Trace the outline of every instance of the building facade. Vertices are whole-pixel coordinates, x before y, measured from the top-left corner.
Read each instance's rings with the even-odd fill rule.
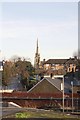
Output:
[[[78,65],[78,61],[77,58],[70,58],[68,59],[51,59],[47,60],[44,64],[44,70],[46,70],[52,72],[54,73],[52,74],[64,74],[64,72],[73,72],[71,71],[75,72],[76,70],[76,66]]]

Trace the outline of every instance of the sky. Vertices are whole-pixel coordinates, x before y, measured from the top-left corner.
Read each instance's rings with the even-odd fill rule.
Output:
[[[0,5],[0,34],[0,49],[1,53],[0,59],[8,59],[15,55],[22,57],[30,58],[30,59],[33,65],[34,61],[34,60],[36,49],[37,40],[38,38],[39,46],[39,51],[41,59],[42,61],[45,57],[46,60],[50,59],[59,58],[68,58],[73,56],[73,53],[77,51],[78,49],[78,3],[76,2],[47,2],[43,1],[45,2],[1,2]]]

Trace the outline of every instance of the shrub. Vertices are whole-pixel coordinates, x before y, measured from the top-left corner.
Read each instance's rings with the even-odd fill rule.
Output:
[[[30,115],[26,113],[16,113],[16,118],[26,118],[30,117]]]

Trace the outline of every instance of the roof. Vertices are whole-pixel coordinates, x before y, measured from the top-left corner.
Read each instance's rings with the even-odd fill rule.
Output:
[[[51,59],[47,60],[44,64],[66,64],[64,63],[68,64],[72,64],[70,63],[75,64],[79,63],[78,62],[78,60],[74,58],[71,58],[67,59]]]
[[[63,64],[68,60],[66,59],[51,59],[47,60],[44,64]]]
[[[79,59],[71,58],[67,60],[66,63],[67,64],[78,64],[78,60]]]
[[[44,78],[41,80],[28,91],[29,92],[33,90],[35,88],[37,88],[35,87],[39,85],[37,84],[39,84],[45,80],[46,80],[52,85],[60,91],[62,92],[60,87],[61,85],[61,80],[59,79],[54,79],[47,77],[49,78],[45,77],[47,78]]]
[[[60,90],[61,88],[60,89],[61,81],[61,80],[56,78],[54,79],[53,79],[49,77],[47,78],[46,78],[50,83],[58,89]]]

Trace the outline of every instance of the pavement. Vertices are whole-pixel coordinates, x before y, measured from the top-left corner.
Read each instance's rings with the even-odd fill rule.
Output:
[[[24,111],[27,109],[23,108],[18,108],[14,107],[16,108],[12,107],[6,107],[2,108],[2,118],[4,118],[9,115],[11,115],[17,112]]]
[[[26,109],[21,107],[14,103],[10,102],[8,103],[8,107],[4,102],[3,106],[4,106],[3,108],[0,102],[0,120],[3,118],[4,118],[9,115],[16,113],[16,112],[25,111]]]

